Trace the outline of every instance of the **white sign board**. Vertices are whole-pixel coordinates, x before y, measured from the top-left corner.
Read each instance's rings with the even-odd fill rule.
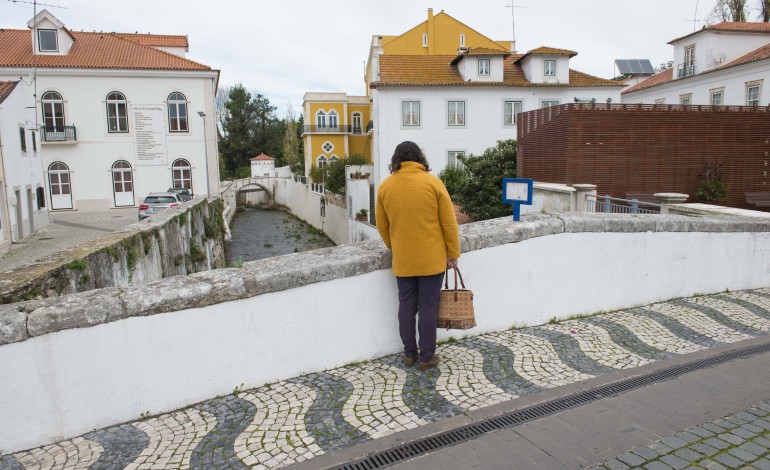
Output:
[[[507,199],[512,200],[523,201],[527,201],[528,197],[529,187],[527,183],[519,182],[512,182],[508,181],[510,182],[506,182],[505,194]]]
[[[133,128],[137,166],[158,166],[167,165],[168,161],[166,145],[165,110],[162,105],[133,105]]]

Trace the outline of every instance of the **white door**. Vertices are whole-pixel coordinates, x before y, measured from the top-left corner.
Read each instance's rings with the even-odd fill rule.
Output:
[[[133,206],[135,205],[133,188],[133,182],[131,166],[127,161],[119,161],[112,165],[112,172],[114,196],[115,207]]]
[[[60,209],[72,209],[71,183],[68,166],[61,162],[54,162],[49,167],[49,180],[51,200],[51,207],[53,210]]]

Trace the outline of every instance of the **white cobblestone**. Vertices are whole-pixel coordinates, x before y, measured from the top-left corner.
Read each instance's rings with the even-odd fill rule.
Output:
[[[652,362],[652,361],[627,350],[612,342],[610,336],[606,330],[597,326],[575,320],[570,320],[555,324],[545,325],[542,328],[571,336],[578,341],[580,348],[587,356],[601,364],[612,368],[621,369],[640,366]]]
[[[436,352],[443,359],[438,366],[441,373],[436,383],[436,391],[449,401],[461,407],[471,410],[516,398],[516,395],[509,394],[489,381],[483,371],[483,357],[478,351],[453,345],[443,345],[438,347]]]

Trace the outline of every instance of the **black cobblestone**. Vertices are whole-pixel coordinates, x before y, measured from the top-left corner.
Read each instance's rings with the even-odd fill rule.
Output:
[[[720,300],[721,300],[733,303],[745,309],[758,316],[767,320],[770,320],[770,311],[767,310],[759,305],[743,299],[733,297],[728,294],[714,296]]]
[[[633,332],[623,325],[599,316],[584,318],[577,321],[588,323],[606,330],[614,343],[635,354],[651,360],[662,360],[677,356],[677,354],[654,347],[640,340]]]
[[[726,343],[711,338],[690,328],[674,318],[660,313],[642,308],[628,310],[632,313],[649,318],[659,323],[678,337],[695,344],[708,348],[720,346]]]
[[[462,346],[474,349],[480,352],[484,358],[483,369],[485,375],[489,381],[498,387],[507,392],[514,395],[522,395],[536,393],[543,390],[543,388],[521,377],[515,370],[513,366],[515,358],[514,353],[508,348],[496,343],[479,338],[470,338],[461,342]]]
[[[232,395],[215,399],[205,403],[200,410],[210,413],[216,417],[217,423],[214,429],[204,437],[194,450],[191,457],[190,466],[191,470],[228,469],[244,470],[248,468],[241,460],[236,457],[234,450],[234,444],[239,435],[247,428],[254,418],[256,413],[256,406],[252,403]]]
[[[0,470],[26,470],[12,455],[4,455],[0,457]]]
[[[721,312],[713,308],[693,302],[682,300],[672,301],[671,304],[689,308],[701,312],[713,320],[729,328],[749,336],[755,337],[764,336],[768,334],[766,331],[754,328],[734,320]]]
[[[89,433],[84,435],[84,438],[98,443],[104,449],[98,460],[89,467],[89,470],[122,470],[136,459],[149,444],[149,438],[144,432],[129,424],[123,424]]]
[[[546,329],[538,327],[524,329],[525,333],[545,339],[551,343],[560,360],[568,366],[581,372],[597,376],[601,375],[605,375],[615,371],[615,369],[604,365],[589,357],[580,349],[578,341],[569,335],[556,332]]]

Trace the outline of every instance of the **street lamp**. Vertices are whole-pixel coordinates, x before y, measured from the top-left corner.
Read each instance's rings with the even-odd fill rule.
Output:
[[[204,141],[205,170],[206,183],[207,193],[207,198],[211,196],[210,191],[210,187],[209,183],[210,177],[208,170],[208,155],[207,144],[206,121],[206,114],[202,111],[198,111],[198,115],[203,119]]]

